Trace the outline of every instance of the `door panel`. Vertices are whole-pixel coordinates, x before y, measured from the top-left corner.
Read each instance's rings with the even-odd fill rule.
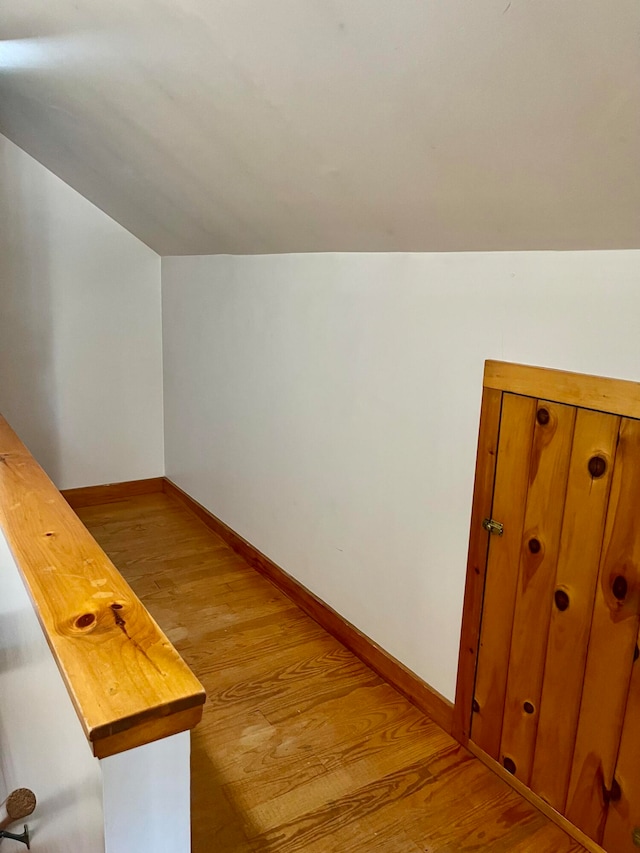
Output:
[[[517,578],[512,566],[518,565],[529,476],[529,465],[536,412],[536,400],[506,393],[503,400],[492,516],[504,524],[504,535],[490,537],[478,660],[483,663],[477,669],[471,737],[487,754],[497,758],[500,744]]]
[[[565,816],[597,842],[602,839],[620,739],[638,631],[640,536],[638,529],[638,509],[640,505],[640,420],[623,419],[621,424],[599,571],[576,741]]]
[[[462,638],[456,713],[472,723],[461,732],[477,756],[493,759],[515,775],[514,788],[535,792],[539,806],[590,848],[601,844],[610,853],[630,853],[640,845],[640,384],[520,366],[486,363],[484,388],[502,392],[499,420],[482,448],[496,463],[478,457],[465,601],[466,633]],[[496,472],[494,479],[483,476],[484,467]],[[467,700],[458,707],[458,696]]]
[[[531,788],[560,812],[564,811],[575,740],[597,576],[620,419],[616,416],[578,409],[569,472],[558,563],[554,588],[566,593],[569,605],[564,611],[552,605],[535,751]],[[597,476],[593,476],[589,468],[590,464]]]
[[[615,785],[611,795],[603,841],[604,849],[618,853],[630,853],[637,850],[640,845],[640,663],[637,658],[632,669],[632,675],[615,775]],[[639,636],[636,646],[638,649]]]
[[[558,556],[571,448],[576,414],[574,407],[540,401],[537,408],[530,464],[523,537],[521,543],[518,576],[500,751],[500,761],[523,782],[529,785],[532,769],[546,651],[546,645]]]

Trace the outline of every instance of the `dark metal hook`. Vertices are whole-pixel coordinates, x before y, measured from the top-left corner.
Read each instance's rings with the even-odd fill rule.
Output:
[[[24,832],[20,835],[15,834],[5,830],[0,830],[0,841],[2,838],[6,838],[22,842],[26,845],[27,849],[30,849],[30,835],[29,830],[27,825],[24,825]]]

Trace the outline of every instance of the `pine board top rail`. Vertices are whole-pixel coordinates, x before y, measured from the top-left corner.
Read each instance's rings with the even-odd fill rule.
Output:
[[[205,699],[204,689],[124,579],[5,420],[0,415],[0,526],[14,557],[50,649],[95,756],[102,758],[192,728],[200,720]]]
[[[640,415],[640,382],[576,373],[554,369],[492,360],[487,360],[485,364],[483,386],[490,389],[543,399],[594,410],[639,419]]]

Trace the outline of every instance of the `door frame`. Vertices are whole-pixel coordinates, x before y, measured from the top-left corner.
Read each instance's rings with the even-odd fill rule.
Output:
[[[452,725],[452,735],[466,747],[469,742],[473,700],[489,541],[489,533],[482,528],[482,520],[491,516],[503,394],[511,393],[633,418],[640,419],[640,382],[616,379],[506,362],[487,360],[485,364],[471,519],[456,691]]]

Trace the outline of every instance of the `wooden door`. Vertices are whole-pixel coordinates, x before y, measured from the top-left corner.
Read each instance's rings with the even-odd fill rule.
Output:
[[[640,421],[547,399],[504,392],[502,398],[491,517],[504,526],[503,534],[489,536],[470,735],[471,741],[611,853],[640,847],[640,736],[640,665],[635,666],[640,600]]]
[[[640,847],[640,665],[636,663],[632,669],[632,675],[613,786],[611,793],[603,840],[603,845],[606,850],[622,853],[630,853]],[[639,647],[636,643],[635,658],[638,659]]]

